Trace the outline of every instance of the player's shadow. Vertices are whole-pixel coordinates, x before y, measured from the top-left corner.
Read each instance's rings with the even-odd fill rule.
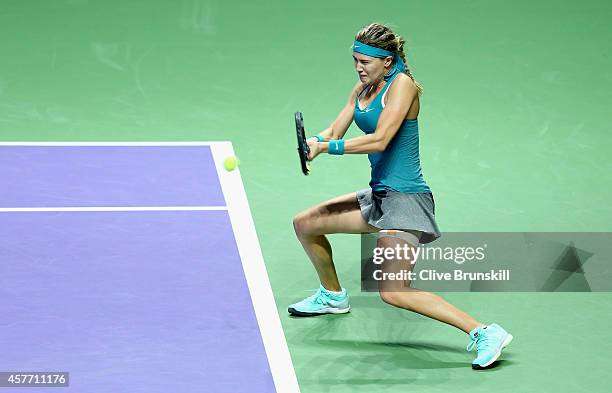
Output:
[[[489,368],[482,370],[471,370],[471,360],[455,361],[451,359],[465,356],[465,351],[459,348],[426,342],[392,342],[318,339],[313,341],[325,348],[330,350],[333,355],[323,354],[314,357],[309,363],[321,369],[334,369],[334,375],[318,376],[314,382],[323,386],[401,386],[409,389],[421,386],[422,382],[422,371],[429,370],[435,373],[435,378],[427,381],[429,385],[448,386],[453,380],[453,369],[462,370],[466,372],[494,372],[514,363],[506,359],[496,361]]]
[[[298,315],[288,314],[288,318],[293,319],[301,319],[308,318],[306,319],[315,318],[321,320],[340,320],[343,318],[351,317],[350,311],[349,313],[339,314],[324,314],[302,315]]]
[[[428,379],[428,385],[447,386],[453,382],[451,374],[450,368],[465,369],[467,373],[470,368],[470,362],[454,363],[457,366],[435,367],[409,367],[404,363],[410,361],[405,358],[395,359],[391,363],[385,362],[380,369],[376,369],[373,365],[380,364],[382,357],[377,355],[360,358],[361,364],[357,364],[346,356],[341,359],[336,359],[334,364],[337,369],[338,361],[346,361],[346,367],[351,367],[358,377],[349,377],[339,378],[337,377],[317,378],[316,382],[324,386],[341,386],[343,387],[351,385],[358,386],[402,386],[408,389],[420,386],[423,380],[419,377],[420,371],[407,372],[407,369],[415,370],[428,368],[431,369],[439,369],[436,373],[436,378],[432,379]],[[481,370],[470,370],[478,373],[494,372],[514,363],[508,360],[498,360],[492,364],[489,368]],[[320,359],[315,361],[320,365]]]
[[[512,354],[508,353],[502,353],[501,357],[503,357],[503,359],[499,359],[494,362],[489,366],[483,369],[476,370],[476,371],[483,372],[500,370],[506,367],[513,366],[511,365],[516,364],[516,362],[508,359],[512,357]]]
[[[431,369],[462,368],[469,367],[468,363],[462,362],[442,360],[433,355],[432,352],[460,354],[465,354],[465,350],[445,345],[425,342],[393,342],[371,341],[361,341],[337,339],[324,339],[318,338],[316,343],[327,348],[354,352],[359,358],[360,362],[375,362],[383,357],[394,364],[394,367],[412,369]]]

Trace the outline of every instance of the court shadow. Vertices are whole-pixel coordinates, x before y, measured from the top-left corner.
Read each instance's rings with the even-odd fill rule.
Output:
[[[376,342],[375,344],[383,346],[392,347],[404,348],[409,349],[422,350],[442,352],[451,352],[464,354],[466,351],[459,348],[443,345],[431,343],[421,342]]]
[[[408,369],[431,369],[462,368],[469,367],[469,362],[460,362],[440,359],[439,357],[432,354],[432,352],[441,354],[446,353],[453,354],[466,354],[461,349],[444,345],[425,342],[389,342],[367,341],[344,340],[332,339],[317,339],[315,343],[329,349],[334,349],[344,351],[348,350],[352,353],[351,357],[357,357],[360,361],[366,364],[376,364],[382,357],[387,362],[393,363],[393,367]]]
[[[315,318],[323,320],[326,319],[341,319],[345,318],[350,317],[350,311],[349,313],[339,314],[330,314],[300,315],[288,314],[289,319],[304,319]]]
[[[392,386],[397,386],[408,391],[416,390],[425,383],[429,388],[433,385],[446,385],[451,381],[452,369],[461,369],[470,370],[470,364],[466,362],[460,362],[444,361],[433,357],[426,353],[413,354],[408,350],[390,350],[384,346],[374,344],[369,347],[370,352],[377,348],[377,352],[364,353],[360,347],[355,350],[348,350],[344,348],[340,351],[333,351],[334,355],[327,354],[313,357],[308,363],[303,365],[304,369],[314,368],[326,370],[334,370],[334,372],[321,375],[309,382],[322,386],[332,386],[331,391],[336,387],[359,386],[371,386],[373,391],[382,392],[387,391]],[[435,377],[424,380],[422,372],[429,369]]]
[[[482,369],[475,370],[473,371],[484,372],[491,372],[498,371],[506,367],[512,366],[512,365],[517,363],[513,361],[506,359],[499,359],[486,368]],[[511,357],[506,354],[502,354],[502,356],[507,357]]]
[[[334,365],[344,364],[342,371],[344,375],[353,373],[354,377],[339,378],[334,376],[319,378],[311,382],[325,386],[335,386],[339,387],[354,386],[370,386],[377,391],[387,391],[391,386],[395,386],[417,391],[422,387],[430,388],[435,385],[448,387],[453,380],[451,368],[462,369],[466,372],[472,371],[485,372],[494,372],[512,364],[512,361],[502,360],[496,361],[493,368],[489,368],[482,370],[471,370],[470,362],[441,362],[429,361],[425,362],[421,359],[417,364],[413,358],[403,356],[373,355],[364,357],[360,356],[358,362],[351,360],[351,356],[347,355],[334,359]],[[426,369],[431,369],[436,377],[423,380],[421,372]],[[317,359],[318,364],[322,361]]]
[[[380,391],[380,386],[395,386],[393,385],[412,386],[415,382],[416,378],[409,378],[406,377],[402,378],[351,378],[347,379],[325,378],[320,378],[316,380],[317,383],[326,386],[339,386],[344,387],[353,385],[360,386],[372,385],[373,391]]]

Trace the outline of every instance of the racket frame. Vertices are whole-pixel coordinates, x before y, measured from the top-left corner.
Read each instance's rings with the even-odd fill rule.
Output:
[[[297,148],[301,166],[302,173],[305,175],[309,175],[310,167],[308,161],[308,157],[310,150],[306,140],[304,125],[303,117],[302,113],[298,111],[299,112],[295,112],[295,120],[297,139]]]

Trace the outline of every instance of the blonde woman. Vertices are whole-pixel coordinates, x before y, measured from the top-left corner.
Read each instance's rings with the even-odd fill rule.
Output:
[[[410,247],[418,247],[419,243],[429,243],[441,236],[436,222],[434,197],[422,174],[419,156],[418,118],[422,88],[407,68],[404,50],[404,40],[385,25],[374,23],[366,26],[357,33],[353,46],[353,60],[359,80],[352,89],[347,103],[330,127],[309,140],[311,162],[321,153],[336,155],[351,154],[367,154],[371,165],[371,180],[368,188],[333,198],[297,214],[293,221],[296,234],[319,276],[320,286],[315,294],[288,307],[292,315],[305,316],[348,313],[350,309],[348,293],[340,285],[333,262],[331,246],[325,235],[336,233],[378,233],[378,247],[391,247],[399,243],[408,243]],[[398,282],[387,280],[378,284],[382,300],[390,305],[418,313],[453,326],[468,334],[471,340],[467,349],[477,348],[477,358],[471,363],[474,369],[485,368],[493,363],[512,339],[512,335],[497,324],[485,325],[433,293],[411,288],[409,280]],[[344,140],[343,137],[353,120],[366,135]],[[386,270],[391,273],[397,269],[412,270],[415,261],[404,263],[386,264]]]

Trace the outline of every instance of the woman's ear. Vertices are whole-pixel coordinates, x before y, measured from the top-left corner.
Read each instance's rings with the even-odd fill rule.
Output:
[[[394,58],[391,56],[387,56],[385,59],[385,61],[384,66],[386,67],[390,67],[392,63]]]

